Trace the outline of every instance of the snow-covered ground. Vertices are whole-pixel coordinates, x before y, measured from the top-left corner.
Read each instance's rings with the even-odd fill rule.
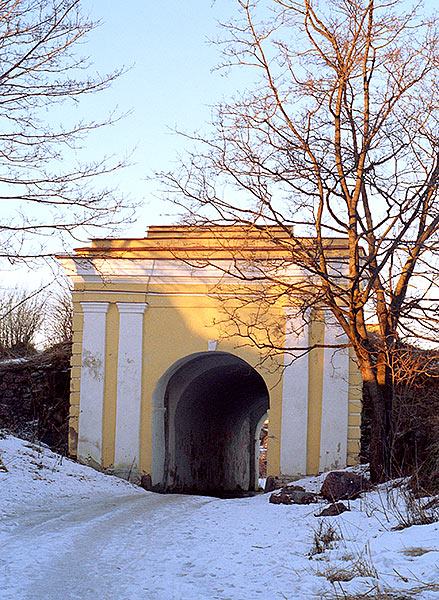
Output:
[[[60,457],[48,450],[9,436],[0,440],[0,457],[8,471],[0,470],[0,596],[1,600],[276,600],[347,598],[439,599],[439,523],[411,527],[398,531],[391,530],[398,522],[394,504],[402,501],[400,487],[389,492],[382,488],[350,503],[350,510],[337,517],[314,517],[324,505],[269,505],[267,494],[241,499],[223,500],[206,497],[155,494]],[[315,532],[321,527],[320,540],[330,528],[337,539],[323,552],[313,554]],[[300,483],[311,492],[319,489],[323,477],[306,478]],[[376,589],[394,591],[390,595],[376,596]]]

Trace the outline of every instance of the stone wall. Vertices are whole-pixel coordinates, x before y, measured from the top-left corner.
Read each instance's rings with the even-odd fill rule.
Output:
[[[42,441],[56,450],[66,454],[68,424],[69,402],[70,363],[71,346],[68,342],[53,347],[29,358],[17,359],[0,362],[0,427],[10,432],[26,439]]]

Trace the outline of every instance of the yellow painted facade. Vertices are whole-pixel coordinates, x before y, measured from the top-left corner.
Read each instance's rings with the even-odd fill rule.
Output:
[[[66,272],[73,280],[74,330],[72,364],[69,452],[84,461],[125,474],[129,469],[145,474],[154,471],[154,452],[161,456],[160,444],[168,444],[166,432],[161,439],[160,425],[154,425],[154,412],[170,410],[167,405],[154,408],[154,395],[165,373],[185,358],[203,352],[208,359],[236,357],[242,370],[247,363],[258,375],[252,384],[259,390],[259,379],[265,383],[269,405],[268,474],[292,476],[355,464],[359,450],[361,405],[361,379],[353,357],[347,350],[339,352],[340,373],[331,372],[333,361],[323,347],[315,348],[289,366],[281,352],[267,360],[266,353],[237,334],[237,327],[225,319],[224,306],[236,310],[241,324],[254,319],[263,282],[243,283],[229,274],[231,262],[237,257],[242,264],[285,257],[286,249],[261,233],[250,234],[240,227],[225,227],[212,230],[182,227],[151,227],[146,238],[94,240],[89,247],[78,249],[75,255],[60,257]],[[260,327],[258,343],[266,341],[267,335],[274,336],[279,344],[288,343],[289,310],[279,299],[260,318],[276,324],[276,332]],[[324,309],[313,312],[302,334],[301,345],[324,344],[326,336],[331,335]],[[328,240],[328,251],[337,259],[344,258],[345,240]],[[129,433],[130,427],[138,438],[138,450],[129,466],[129,447],[136,447]],[[334,426],[333,403],[341,434],[327,430]],[[221,373],[232,372],[239,368],[223,364]],[[249,291],[244,307],[240,299],[246,285]],[[201,384],[197,382],[196,393],[201,395]],[[175,420],[180,409],[176,400]],[[204,406],[204,399],[198,394],[198,401]],[[254,419],[249,408],[248,420]],[[332,384],[338,391],[332,395]],[[179,377],[184,379],[182,366]],[[242,456],[235,460],[241,465]]]

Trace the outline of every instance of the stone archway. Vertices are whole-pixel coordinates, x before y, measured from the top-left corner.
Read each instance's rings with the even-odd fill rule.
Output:
[[[152,484],[158,491],[181,493],[193,493],[226,496],[257,489],[258,481],[258,463],[256,459],[260,424],[269,407],[269,394],[264,380],[256,370],[243,360],[232,354],[224,352],[200,352],[185,357],[172,365],[159,380],[153,395],[152,450]]]

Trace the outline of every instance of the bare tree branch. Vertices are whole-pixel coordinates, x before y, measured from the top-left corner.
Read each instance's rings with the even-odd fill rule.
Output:
[[[295,304],[299,310],[329,308],[354,349],[375,420],[370,449],[372,476],[378,482],[392,471],[392,404],[398,379],[408,356],[406,340],[425,339],[437,343],[439,208],[439,123],[436,100],[439,83],[439,23],[436,17],[423,17],[416,7],[406,12],[401,0],[382,3],[375,0],[336,0],[318,3],[314,0],[237,1],[242,18],[225,25],[224,65],[256,69],[259,79],[253,90],[245,91],[233,101],[219,105],[211,138],[193,137],[199,148],[184,161],[179,172],[160,174],[168,189],[168,198],[186,211],[185,223],[206,226],[241,224],[249,233],[258,231],[283,252],[277,269],[238,253],[224,270],[247,282],[260,281],[260,306]],[[243,321],[236,306],[228,314],[242,338],[256,344],[260,328],[264,327],[263,307],[250,323]],[[347,250],[342,259],[336,259],[330,245],[341,237]],[[289,279],[282,275],[287,264],[305,275]],[[265,346],[281,352],[279,342],[268,337]],[[243,285],[242,306],[247,302]]]

